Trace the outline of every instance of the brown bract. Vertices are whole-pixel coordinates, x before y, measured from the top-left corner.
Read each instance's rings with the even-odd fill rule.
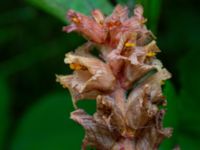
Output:
[[[143,16],[143,8],[138,5],[134,10],[132,17],[128,17],[128,7],[117,5],[110,16],[105,17],[100,10],[94,10],[91,17],[85,16],[72,10],[67,13],[67,17],[72,23],[62,29],[67,32],[76,31],[86,38],[88,42],[74,51],[67,53],[64,62],[69,65],[73,72],[71,75],[57,75],[57,81],[61,83],[64,88],[68,88],[72,96],[74,106],[77,110],[71,113],[71,118],[83,126],[86,132],[83,142],[82,149],[85,150],[88,145],[94,147],[98,150],[156,150],[164,138],[171,136],[172,128],[163,128],[162,123],[162,119],[166,110],[158,108],[161,105],[166,106],[166,100],[162,92],[162,85],[166,79],[170,79],[171,75],[163,66],[161,62],[155,57],[160,50],[157,45],[153,34],[146,28],[145,24],[146,20]],[[78,100],[83,100],[86,99],[94,99],[97,103],[97,110],[92,116],[87,114],[84,110],[77,108],[76,104]],[[91,52],[95,49],[99,51],[99,55],[94,56]]]

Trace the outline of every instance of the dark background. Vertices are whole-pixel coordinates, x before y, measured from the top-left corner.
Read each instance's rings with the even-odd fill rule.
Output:
[[[106,12],[111,12],[111,8],[118,3],[114,0],[110,1],[102,0],[103,4],[99,4],[100,0],[93,1],[91,0],[33,0],[19,0],[17,1],[1,1],[0,4],[0,149],[4,150],[60,150],[69,149],[76,150],[80,149],[81,143],[84,133],[81,127],[69,119],[70,112],[73,111],[70,94],[55,82],[55,74],[68,74],[70,71],[63,61],[65,53],[74,49],[86,41],[79,35],[75,33],[66,34],[61,31],[62,27],[66,24],[64,16],[65,11],[70,7],[82,12],[87,13],[97,6]],[[196,0],[185,1],[181,0],[138,0],[145,6],[145,15],[148,19],[148,27],[153,30],[157,38],[157,42],[162,52],[158,57],[162,60],[164,65],[173,75],[172,79],[165,84],[164,89],[165,94],[168,100],[167,114],[164,121],[165,126],[170,126],[174,128],[174,133],[172,138],[165,141],[161,146],[160,150],[169,150],[176,145],[180,145],[182,150],[196,150],[200,149],[200,78],[200,1]],[[78,105],[84,108],[90,113],[94,112],[95,108],[95,101],[88,101],[83,104],[81,101]],[[119,0],[118,2],[128,4],[131,9],[136,1],[126,0]],[[56,5],[60,3],[64,5]],[[110,3],[109,7],[106,3]]]

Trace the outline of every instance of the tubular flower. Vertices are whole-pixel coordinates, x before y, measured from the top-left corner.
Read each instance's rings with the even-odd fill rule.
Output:
[[[86,150],[88,145],[94,147],[98,150],[154,150],[158,149],[160,144],[165,137],[170,137],[172,132],[172,128],[163,128],[162,121],[166,109],[158,107],[161,105],[166,106],[166,100],[162,92],[162,87],[163,82],[171,77],[171,74],[163,67],[161,62],[156,58],[156,54],[161,51],[156,44],[154,35],[146,28],[145,23],[147,21],[143,16],[143,10],[142,6],[135,6],[133,17],[128,17],[128,8],[118,4],[110,16],[105,17],[100,10],[96,10],[92,11],[92,17],[87,17],[70,9],[67,15],[72,24],[63,28],[66,32],[76,31],[83,35],[89,41],[77,49],[73,52],[67,53],[64,62],[73,70],[73,74],[69,75],[58,75],[57,80],[64,88],[68,88],[72,96],[74,106],[77,110],[71,113],[71,119],[82,125],[85,130],[85,136],[83,142],[82,149]],[[76,104],[78,100],[82,100],[86,98],[93,99],[97,101],[97,110],[92,116],[87,114],[84,110],[77,108]],[[91,53],[94,49],[99,51],[99,55],[95,56]]]
[[[74,31],[74,30],[78,31],[84,35],[86,37],[92,41],[96,42],[97,43],[103,43],[105,40],[107,33],[105,29],[103,28],[101,24],[97,22],[92,18],[85,16],[79,13],[74,12],[73,10],[69,10],[67,15],[69,19],[72,23],[72,24],[66,27],[63,27],[63,31],[70,32]]]
[[[64,87],[69,88],[69,89],[72,94],[74,105],[78,99],[91,98],[95,98],[99,93],[104,92],[108,92],[114,89],[115,79],[114,75],[113,75],[111,70],[108,65],[104,63],[100,60],[94,57],[90,57],[82,56],[75,54],[71,53],[67,53],[69,54],[66,54],[65,63],[70,65],[70,68],[74,70],[74,71],[73,75],[59,76],[57,76],[57,81],[59,81]]]

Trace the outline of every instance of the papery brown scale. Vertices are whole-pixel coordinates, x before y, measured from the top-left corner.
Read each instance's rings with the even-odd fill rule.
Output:
[[[97,149],[102,150],[110,150],[115,143],[119,135],[113,132],[111,135],[110,132],[108,128],[104,125],[95,121],[92,116],[87,115],[83,110],[79,109],[74,112],[71,113],[71,118],[77,122],[81,125],[83,126],[86,131],[86,134],[84,139],[85,145],[88,145],[97,147]],[[87,149],[85,148],[87,147],[83,147],[83,150]]]
[[[126,115],[127,117],[127,121],[129,125],[132,129],[138,130],[139,132],[137,132],[135,136],[138,136],[138,134],[142,128],[146,128],[144,127],[149,125],[147,124],[152,118],[156,113],[157,112],[157,108],[153,105],[151,103],[147,98],[146,91],[146,87],[142,87],[132,91],[129,96],[128,99]],[[150,111],[153,114],[149,114]]]

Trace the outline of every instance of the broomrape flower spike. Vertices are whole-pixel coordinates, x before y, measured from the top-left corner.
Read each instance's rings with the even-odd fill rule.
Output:
[[[117,4],[111,15],[105,17],[100,10],[93,10],[90,17],[86,16],[72,10],[68,11],[67,17],[72,23],[62,29],[66,32],[76,31],[85,37],[88,41],[73,52],[67,53],[64,62],[69,65],[73,72],[71,75],[58,75],[57,80],[64,88],[68,88],[72,96],[72,100],[76,111],[71,113],[71,119],[82,125],[85,130],[85,136],[83,140],[82,149],[86,150],[87,146],[91,146],[99,150],[157,150],[164,138],[171,136],[172,128],[163,128],[162,122],[165,112],[164,107],[167,103],[162,91],[161,87],[165,80],[169,79],[171,75],[162,65],[162,64],[156,57],[156,53],[161,52],[156,44],[155,37],[145,26],[146,19],[143,16],[143,6],[137,5],[134,10],[134,15],[128,18],[128,8]],[[84,99],[94,99],[97,103],[97,110],[92,116],[88,114],[83,110],[78,108],[76,104],[78,101]],[[100,52],[99,57],[93,56],[91,51],[94,47]],[[163,107],[158,106],[163,105]]]

